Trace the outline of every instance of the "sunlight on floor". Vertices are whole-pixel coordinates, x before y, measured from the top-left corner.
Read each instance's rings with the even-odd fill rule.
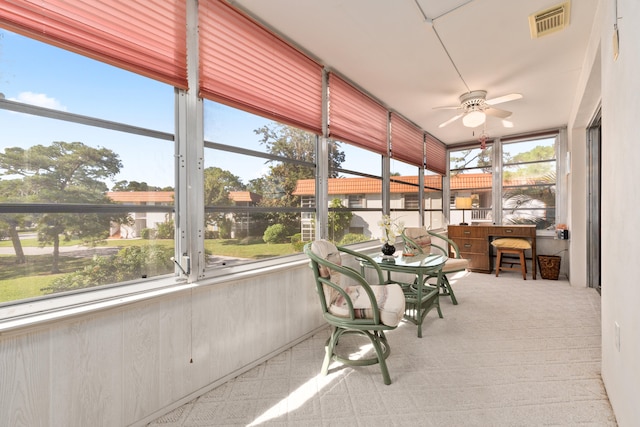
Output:
[[[268,421],[296,410],[303,406],[306,402],[337,378],[346,375],[346,371],[341,371],[334,374],[329,373],[326,377],[319,374],[309,380],[283,399],[277,403],[253,421],[247,426],[257,426]]]
[[[334,361],[329,367],[329,373],[325,376],[319,374],[309,380],[283,399],[274,405],[247,426],[256,426],[296,410],[303,406],[306,402],[328,385],[335,381],[335,380],[348,374],[349,370],[343,369],[331,374],[332,369],[343,365]],[[374,348],[371,343],[360,346],[359,350],[355,351],[350,354],[349,358],[356,360],[364,357]]]

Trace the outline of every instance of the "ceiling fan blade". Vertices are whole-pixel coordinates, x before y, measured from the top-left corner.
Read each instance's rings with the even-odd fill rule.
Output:
[[[492,107],[489,107],[484,110],[486,114],[491,116],[498,117],[503,119],[507,118],[512,115],[512,112],[505,110]]]
[[[455,121],[462,117],[464,115],[463,113],[457,115],[442,123],[437,127],[442,128]]]
[[[513,93],[511,94],[505,95],[500,97],[489,99],[484,102],[489,105],[494,105],[519,99],[523,98],[523,95],[518,93]]]
[[[437,107],[433,107],[433,109],[462,109],[462,107],[460,106],[441,106]]]

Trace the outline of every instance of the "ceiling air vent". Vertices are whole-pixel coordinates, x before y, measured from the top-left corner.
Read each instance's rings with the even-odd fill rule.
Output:
[[[537,38],[560,30],[564,28],[569,24],[570,12],[570,2],[566,2],[531,15],[529,17],[530,30],[532,38]]]

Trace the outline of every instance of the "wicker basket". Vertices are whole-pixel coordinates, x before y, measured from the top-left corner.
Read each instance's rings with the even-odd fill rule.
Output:
[[[560,270],[561,258],[560,256],[550,255],[538,255],[537,258],[541,276],[543,279],[558,280]]]

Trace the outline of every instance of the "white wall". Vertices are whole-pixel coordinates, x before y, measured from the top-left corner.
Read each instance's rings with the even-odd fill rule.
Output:
[[[202,286],[125,306],[11,332],[0,336],[0,426],[121,426],[147,422],[194,398],[230,375],[238,374],[265,358],[284,349],[325,324],[321,315],[311,272],[305,260],[287,268],[233,282]]]
[[[615,2],[606,1],[602,39],[602,109],[603,113],[602,142],[602,327],[603,377],[620,426],[631,426],[640,423],[640,316],[640,263],[637,258],[640,251],[640,222],[637,214],[640,203],[640,169],[638,164],[640,97],[640,4],[637,0],[618,0],[618,15],[624,18],[618,21],[620,36],[620,52],[617,62],[613,60],[611,37],[613,31]],[[620,350],[616,348],[615,322],[620,326]]]
[[[640,223],[637,212],[640,207],[640,169],[638,165],[640,141],[638,134],[640,105],[640,3],[636,0],[601,0],[595,32],[599,37],[592,42],[585,69],[586,73],[580,83],[584,88],[582,100],[578,100],[571,139],[572,161],[571,202],[573,236],[571,243],[571,282],[585,280],[586,267],[585,236],[575,239],[580,229],[585,229],[586,158],[583,144],[585,117],[593,98],[593,82],[600,82],[602,106],[602,205],[601,221],[602,229],[601,243],[602,251],[601,275],[602,293],[602,374],[609,398],[620,426],[637,426],[640,422],[640,335],[638,331],[640,324],[640,263],[637,259],[640,251]],[[613,58],[613,34],[616,2],[619,18],[620,53],[616,62]],[[620,326],[618,349],[615,324]],[[598,60],[593,67],[587,65],[591,58]],[[576,152],[583,163],[578,165]]]

